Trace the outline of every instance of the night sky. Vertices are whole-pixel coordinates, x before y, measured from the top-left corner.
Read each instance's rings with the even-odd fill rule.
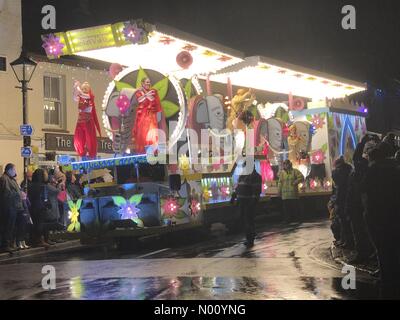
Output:
[[[140,1],[124,0],[105,1],[101,0],[23,0],[24,43],[28,50],[42,53],[40,35],[49,32],[41,30],[41,7],[47,4],[53,4],[57,10],[57,31],[62,31],[139,18],[152,22],[159,22],[244,52],[246,56],[255,55],[262,55],[300,65],[367,83],[375,88],[388,89],[389,102],[384,105],[386,117],[381,110],[370,110],[376,113],[377,125],[384,120],[386,126],[396,126],[396,116],[400,119],[396,96],[397,78],[400,86],[400,1],[392,0],[337,1],[333,0],[281,0],[277,1],[261,0],[232,1],[224,0],[144,0]],[[341,25],[342,16],[341,8],[347,4],[353,4],[357,11],[357,30],[342,30]]]

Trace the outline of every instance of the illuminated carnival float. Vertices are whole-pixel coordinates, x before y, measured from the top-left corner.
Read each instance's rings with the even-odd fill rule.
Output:
[[[245,58],[242,53],[161,25],[153,25],[137,20],[42,36],[48,58],[55,59],[65,55],[94,59],[109,63],[111,81],[105,93],[102,108],[102,122],[108,136],[113,142],[114,157],[107,159],[97,159],[89,152],[90,158],[70,164],[72,170],[85,172],[93,178],[101,169],[111,173],[111,178],[104,183],[92,184],[84,198],[77,203],[70,204],[76,217],[79,211],[81,224],[88,226],[94,223],[136,227],[143,230],[168,226],[200,225],[204,223],[204,214],[209,210],[230,205],[231,194],[245,163],[254,158],[256,168],[263,178],[263,202],[277,195],[277,174],[284,159],[289,159],[307,178],[301,188],[301,195],[327,195],[332,191],[331,173],[333,160],[342,154],[348,159],[366,130],[365,119],[367,112],[365,107],[349,101],[347,96],[365,90],[362,84],[262,57]],[[86,105],[78,110],[89,112]],[[220,88],[217,94],[212,94],[216,86]],[[95,126],[89,129],[95,134]]]

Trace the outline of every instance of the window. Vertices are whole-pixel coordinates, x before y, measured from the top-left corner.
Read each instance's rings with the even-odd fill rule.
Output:
[[[64,129],[64,117],[64,82],[62,76],[52,75],[44,75],[44,122],[45,126],[49,128],[53,128]]]
[[[7,61],[6,57],[2,56],[0,56],[0,72],[6,72],[7,70]]]

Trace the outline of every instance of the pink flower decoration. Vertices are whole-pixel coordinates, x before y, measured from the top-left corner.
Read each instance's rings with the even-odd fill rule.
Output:
[[[314,152],[313,153],[311,157],[312,161],[312,163],[316,164],[320,164],[324,163],[325,159],[326,159],[325,154],[322,150],[318,150]]]
[[[119,109],[121,113],[121,114],[125,114],[129,108],[130,104],[130,102],[129,98],[125,95],[120,95],[117,100],[116,103],[116,104]]]
[[[163,208],[164,215],[167,217],[174,217],[178,212],[179,208],[179,204],[177,199],[173,198],[168,198],[170,199],[166,199],[162,208]]]
[[[316,181],[313,179],[311,179],[310,182],[310,187],[313,191],[314,190],[316,189],[318,185],[317,181]]]
[[[191,210],[191,212],[192,216],[196,216],[200,213],[201,209],[201,205],[199,201],[195,199],[192,199],[190,206]]]
[[[42,46],[45,50],[47,55],[57,57],[57,58],[61,56],[63,52],[64,44],[61,43],[60,38],[54,35],[55,34],[50,34],[50,35],[43,37],[43,44]]]
[[[322,129],[325,124],[325,122],[323,118],[319,115],[314,115],[312,118],[312,122],[316,130],[317,129]]]

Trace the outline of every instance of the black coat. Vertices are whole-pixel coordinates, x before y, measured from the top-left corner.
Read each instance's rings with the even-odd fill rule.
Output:
[[[332,177],[335,184],[336,200],[336,204],[338,211],[338,215],[343,215],[345,211],[345,207],[347,194],[349,177],[351,172],[352,172],[352,167],[348,164],[346,163],[335,169],[332,173]]]
[[[368,168],[363,185],[363,190],[366,194],[367,198],[367,219],[369,226],[377,232],[382,233],[393,231],[394,232],[400,232],[400,171],[393,159],[385,159],[374,163]]]

